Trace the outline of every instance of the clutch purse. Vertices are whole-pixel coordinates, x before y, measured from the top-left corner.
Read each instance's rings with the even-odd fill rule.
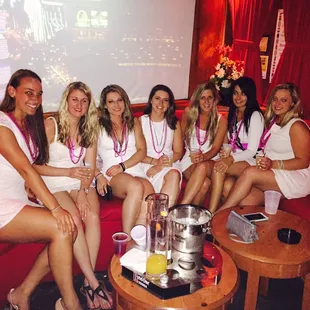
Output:
[[[238,236],[243,242],[248,243],[252,243],[257,240],[258,240],[258,235],[256,230],[256,226],[246,219],[234,211],[231,211],[229,215],[226,227],[230,232]],[[232,239],[236,242],[238,240]]]

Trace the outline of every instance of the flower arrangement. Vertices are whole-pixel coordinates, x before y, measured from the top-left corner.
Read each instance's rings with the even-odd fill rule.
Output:
[[[220,61],[215,68],[216,70],[214,74],[210,76],[210,80],[214,83],[216,87],[219,91],[223,91],[223,89],[228,89],[231,85],[232,81],[237,79],[242,76],[243,76],[244,72],[244,62],[239,60],[235,61],[229,59],[229,55],[231,51],[230,46],[226,46],[219,46],[215,49],[220,55]]]

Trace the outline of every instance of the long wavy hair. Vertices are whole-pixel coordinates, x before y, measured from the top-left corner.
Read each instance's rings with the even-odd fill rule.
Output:
[[[134,117],[131,106],[130,100],[125,90],[117,84],[112,84],[105,87],[102,91],[100,97],[99,113],[100,113],[99,123],[106,131],[109,136],[112,137],[112,131],[113,131],[111,118],[106,105],[107,101],[107,95],[112,92],[116,92],[120,95],[124,102],[125,109],[122,115],[122,123],[127,124],[128,131],[132,131],[134,128]]]
[[[210,138],[210,144],[213,143],[216,136],[218,124],[218,114],[217,107],[218,97],[218,93],[214,84],[210,81],[198,85],[194,91],[190,101],[190,107],[188,116],[186,121],[185,134],[185,140],[188,146],[190,143],[190,139],[192,135],[195,125],[201,111],[200,106],[200,100],[202,93],[206,90],[211,90],[214,100],[212,108],[210,111],[209,117],[207,121],[205,130],[207,131]]]
[[[169,97],[169,104],[168,108],[165,112],[165,117],[167,121],[168,126],[173,130],[177,129],[176,128],[176,125],[178,120],[175,114],[176,107],[175,106],[175,100],[174,95],[170,88],[166,85],[158,84],[152,88],[151,92],[150,92],[148,100],[147,105],[143,113],[143,114],[147,115],[151,114],[152,110],[152,104],[151,102],[154,96],[157,91],[163,91],[167,93]]]
[[[97,140],[98,133],[99,131],[98,114],[94,99],[91,92],[90,88],[84,83],[79,81],[70,83],[66,88],[62,96],[59,109],[58,118],[58,127],[59,125],[58,133],[59,131],[58,140],[65,145],[70,135],[70,127],[68,115],[69,114],[68,107],[68,98],[73,90],[79,90],[83,92],[87,97],[89,102],[88,112],[80,118],[78,125],[78,134],[81,138],[79,145],[83,147],[87,148],[93,145]]]
[[[34,162],[36,165],[41,165],[48,162],[49,157],[47,137],[46,137],[44,124],[43,111],[42,104],[37,109],[34,115],[27,115],[25,119],[25,123],[27,130],[31,135],[39,151],[38,156]],[[32,78],[37,80],[42,84],[41,78],[34,72],[30,70],[26,69],[20,69],[13,74],[10,79],[6,87],[5,94],[4,98],[0,106],[0,110],[7,113],[15,111],[15,98],[10,96],[8,90],[9,86],[17,88],[21,85],[24,78]]]
[[[277,85],[271,92],[268,98],[267,102],[267,106],[265,116],[265,127],[268,128],[270,127],[270,124],[275,115],[273,112],[272,108],[272,104],[273,98],[275,94],[278,90],[288,90],[291,96],[293,103],[289,110],[284,117],[279,125],[280,127],[284,127],[291,119],[296,118],[302,118],[303,114],[303,111],[300,98],[300,92],[297,86],[293,83],[288,82],[286,83]]]

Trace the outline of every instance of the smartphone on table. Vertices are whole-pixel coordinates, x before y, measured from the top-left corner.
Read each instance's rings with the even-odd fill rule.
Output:
[[[242,216],[251,222],[256,222],[267,221],[269,218],[264,214],[260,212],[255,212],[257,213],[253,213],[243,214]]]

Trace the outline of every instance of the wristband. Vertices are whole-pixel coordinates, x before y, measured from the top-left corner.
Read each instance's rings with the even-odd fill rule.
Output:
[[[99,176],[103,173],[100,172],[95,175],[95,179],[97,180],[98,176]]]
[[[119,164],[121,167],[123,171],[124,173],[126,169],[124,164],[125,163],[121,162]]]
[[[52,212],[62,207],[59,205],[58,206],[52,209],[50,209],[50,212]]]

